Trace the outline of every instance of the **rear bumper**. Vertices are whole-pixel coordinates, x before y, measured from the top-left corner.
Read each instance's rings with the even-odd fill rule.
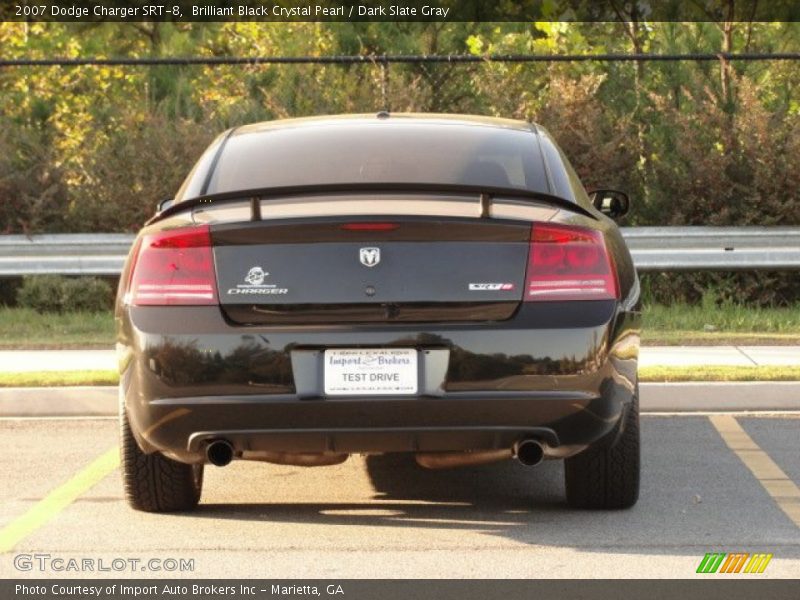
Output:
[[[136,411],[135,420],[142,425],[147,444],[184,462],[203,461],[206,442],[217,439],[230,441],[237,453],[261,451],[319,453],[397,452],[508,449],[517,441],[531,436],[543,442],[553,456],[569,456],[614,433],[629,396],[622,387],[598,398],[584,395],[549,393],[486,395],[459,394],[438,397],[301,400],[294,397],[245,397],[164,399],[150,402],[145,411]]]
[[[230,441],[237,453],[252,451],[331,453],[476,450],[505,449],[524,437],[534,437],[545,443],[551,456],[571,456],[591,445],[613,439],[635,389],[639,313],[618,311],[615,303],[594,302],[567,315],[553,308],[527,307],[508,322],[442,325],[422,330],[419,325],[359,327],[316,326],[312,328],[247,328],[230,326],[217,308],[131,308],[120,315],[121,398],[136,436],[144,451],[159,451],[183,462],[203,462],[206,442],[216,438]],[[418,397],[326,397],[321,390],[320,351],[327,347],[388,347],[416,347],[423,357]]]

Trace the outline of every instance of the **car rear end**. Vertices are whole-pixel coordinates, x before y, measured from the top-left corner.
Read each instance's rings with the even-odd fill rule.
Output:
[[[546,458],[575,458],[593,449],[614,447],[635,407],[639,316],[637,281],[628,253],[615,225],[573,197],[572,203],[542,193],[534,200],[521,192],[485,185],[492,193],[478,193],[479,185],[391,185],[378,183],[290,188],[247,197],[219,196],[217,202],[178,204],[141,231],[123,272],[117,306],[123,427],[142,454],[189,468],[195,484],[203,463],[223,465],[236,458],[308,466],[336,464],[354,453],[410,452],[424,466],[433,468],[490,462],[515,456],[528,465]],[[167,502],[144,509],[176,508]]]

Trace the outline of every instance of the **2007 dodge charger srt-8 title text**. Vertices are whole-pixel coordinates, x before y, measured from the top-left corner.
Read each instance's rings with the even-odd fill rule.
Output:
[[[285,120],[237,127],[219,136],[198,161],[173,200],[165,201],[139,234],[122,273],[116,308],[121,371],[120,400],[123,475],[127,498],[134,508],[149,511],[187,511],[200,501],[204,464],[223,466],[236,459],[308,466],[339,464],[353,453],[413,453],[421,466],[434,469],[513,459],[532,466],[544,459],[565,459],[566,497],[571,506],[621,509],[637,502],[640,470],[637,365],[640,320],[638,279],[628,251],[612,218],[627,211],[627,198],[621,192],[599,191],[590,197],[548,132],[536,124],[482,117],[382,114]]]

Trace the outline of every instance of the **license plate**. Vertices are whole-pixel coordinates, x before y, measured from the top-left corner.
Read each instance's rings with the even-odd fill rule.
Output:
[[[324,386],[326,395],[399,395],[416,394],[418,389],[417,351],[413,349],[343,349],[339,350],[325,350],[324,355]]]

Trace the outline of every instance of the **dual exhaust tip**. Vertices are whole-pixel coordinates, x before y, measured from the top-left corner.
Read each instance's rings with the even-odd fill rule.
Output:
[[[265,461],[277,464],[297,466],[324,466],[340,464],[348,458],[349,454],[296,453],[274,452],[261,452],[243,451],[239,456],[244,459]],[[224,467],[231,463],[236,453],[231,443],[224,439],[217,439],[209,442],[205,448],[206,461],[218,467]]]
[[[514,446],[514,455],[521,464],[527,466],[536,466],[540,464],[544,458],[545,454],[545,447],[538,441],[532,438],[528,438],[517,442]]]
[[[233,460],[234,454],[234,448],[227,440],[214,440],[207,445],[205,450],[207,460],[212,464],[219,467],[223,467],[229,464]]]
[[[510,448],[481,451],[437,452],[421,452],[416,454],[416,461],[420,466],[430,469],[446,469],[450,468],[476,466],[498,462],[515,458],[523,465],[532,467],[541,463],[545,456],[546,448],[541,442],[533,438],[525,438],[518,441]]]
[[[507,457],[507,451],[499,453],[495,451],[490,453],[438,453],[427,455],[418,455],[417,459],[420,464],[429,468],[444,468],[452,466],[464,466],[470,464],[481,464]],[[545,455],[545,449],[542,443],[532,438],[526,438],[515,443],[511,453],[524,466],[535,466],[541,463]],[[219,467],[223,467],[231,463],[234,457],[234,448],[227,440],[219,439],[211,442],[207,445],[205,451],[208,462]]]

